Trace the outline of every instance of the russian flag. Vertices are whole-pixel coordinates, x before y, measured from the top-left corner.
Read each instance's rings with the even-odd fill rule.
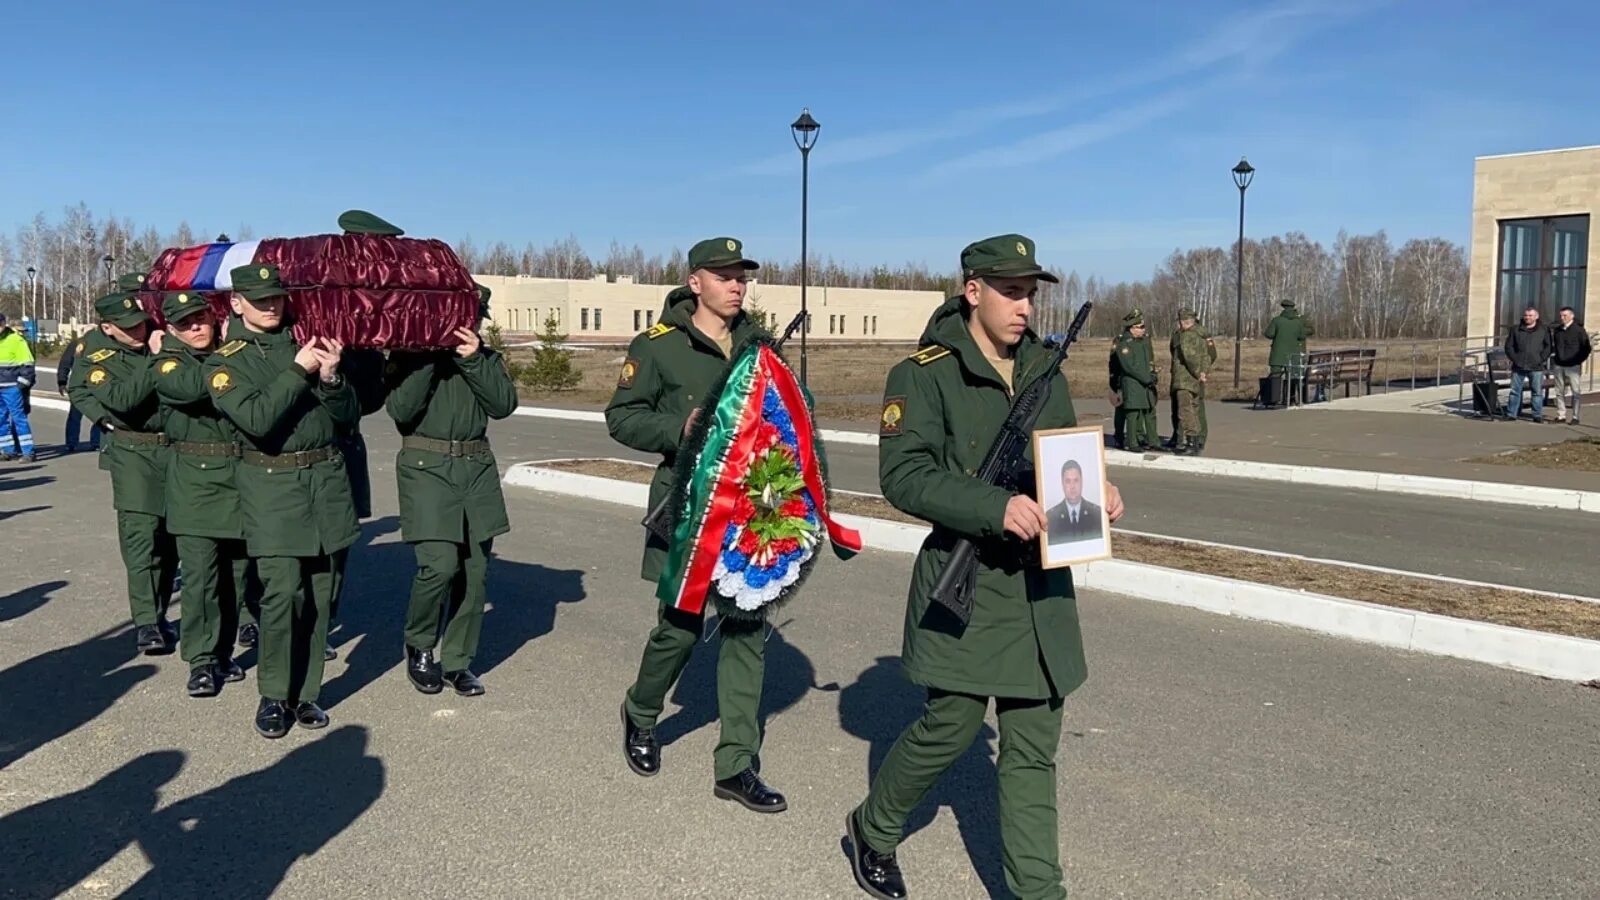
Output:
[[[232,289],[231,272],[233,268],[252,263],[260,240],[205,244],[183,249],[176,260],[170,279],[173,289],[187,289],[199,291],[223,291]]]

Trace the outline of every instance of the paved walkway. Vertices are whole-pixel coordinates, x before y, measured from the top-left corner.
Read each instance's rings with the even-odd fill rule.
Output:
[[[27,471],[0,468],[0,505],[8,546],[0,619],[0,897],[421,897],[855,898],[840,845],[842,820],[920,699],[895,666],[909,557],[868,551],[847,564],[827,558],[768,644],[763,770],[792,802],[788,814],[761,818],[710,796],[710,754],[715,743],[713,654],[703,647],[667,707],[665,772],[651,781],[632,776],[620,759],[615,711],[655,612],[635,565],[641,535],[634,510],[511,490],[513,533],[498,541],[479,669],[491,692],[477,701],[414,693],[401,672],[401,618],[411,558],[397,534],[391,456],[376,455],[374,519],[354,552],[338,660],[327,669],[331,729],[265,742],[251,732],[255,674],[211,701],[183,698],[181,661],[133,656],[104,476],[86,454]],[[1556,900],[1592,897],[1600,837],[1593,826],[1595,734],[1600,733],[1600,692],[1463,662],[1413,655],[1157,604],[1091,594],[1081,601],[1092,678],[1070,701],[1059,762],[1063,852],[1074,897],[1499,897]],[[917,898],[1004,897],[993,803],[995,736],[991,727],[917,813],[902,858]]]

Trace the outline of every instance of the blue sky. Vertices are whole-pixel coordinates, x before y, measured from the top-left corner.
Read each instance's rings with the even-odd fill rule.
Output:
[[[409,2],[242,5],[47,3],[11,9],[0,67],[0,121],[6,123],[0,230],[77,202],[167,230],[185,219],[203,233],[250,223],[259,235],[322,233],[346,207],[369,207],[418,235],[521,243],[575,235],[596,255],[614,238],[661,252],[716,233],[740,235],[759,257],[798,258],[799,157],[786,127],[804,105],[824,124],[811,164],[812,250],[857,263],[920,261],[948,269],[968,239],[1017,229],[1037,238],[1044,261],[1111,279],[1144,277],[1172,248],[1232,242],[1238,201],[1227,170],[1245,153],[1260,171],[1249,193],[1248,231],[1256,236],[1296,229],[1330,242],[1339,229],[1467,239],[1473,156],[1600,143],[1600,63],[1592,51],[1600,4],[1568,0],[1531,6],[1478,0],[1286,0],[1279,2],[956,2],[648,3],[620,0],[607,4]]]

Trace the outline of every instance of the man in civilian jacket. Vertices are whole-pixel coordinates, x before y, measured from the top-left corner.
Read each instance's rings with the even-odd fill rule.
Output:
[[[1507,335],[1504,348],[1512,369],[1506,419],[1513,420],[1518,418],[1524,386],[1531,381],[1532,397],[1532,419],[1534,423],[1543,423],[1543,387],[1544,369],[1552,354],[1553,344],[1550,329],[1540,322],[1538,309],[1530,307],[1524,311],[1522,323]]]

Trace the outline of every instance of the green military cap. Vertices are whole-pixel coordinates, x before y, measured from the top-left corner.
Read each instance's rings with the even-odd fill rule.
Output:
[[[144,289],[146,281],[146,276],[141,273],[127,273],[120,276],[116,279],[116,286],[119,292],[132,292]]]
[[[1179,310],[1177,318],[1180,320],[1198,320],[1198,315],[1194,309],[1185,307]]]
[[[988,276],[1005,277],[1035,276],[1044,281],[1058,283],[1059,279],[1040,265],[1037,260],[1035,242],[1021,234],[1006,234],[976,241],[964,248],[960,256],[964,278],[970,279]]]
[[[118,291],[103,296],[96,300],[94,306],[96,314],[101,321],[123,328],[130,328],[149,321],[135,294],[123,291]]]
[[[177,291],[165,293],[161,308],[163,318],[170,323],[178,322],[194,313],[209,310],[205,299],[200,293],[193,291]]]
[[[347,234],[365,234],[387,236],[400,236],[404,234],[403,230],[378,216],[363,210],[347,210],[338,217],[337,224]]]
[[[700,241],[695,244],[688,253],[688,266],[690,270],[739,267],[749,270],[759,269],[759,263],[744,257],[742,242],[730,237],[718,237]]]
[[[249,264],[231,269],[232,291],[247,300],[254,301],[289,295],[279,279],[279,272],[276,266],[260,264]]]
[[[1297,305],[1293,299],[1285,299],[1280,302],[1280,306],[1284,308],[1293,308]]]
[[[1129,328],[1137,326],[1142,326],[1144,323],[1142,311],[1136,308],[1124,315],[1122,321],[1125,328]]]

